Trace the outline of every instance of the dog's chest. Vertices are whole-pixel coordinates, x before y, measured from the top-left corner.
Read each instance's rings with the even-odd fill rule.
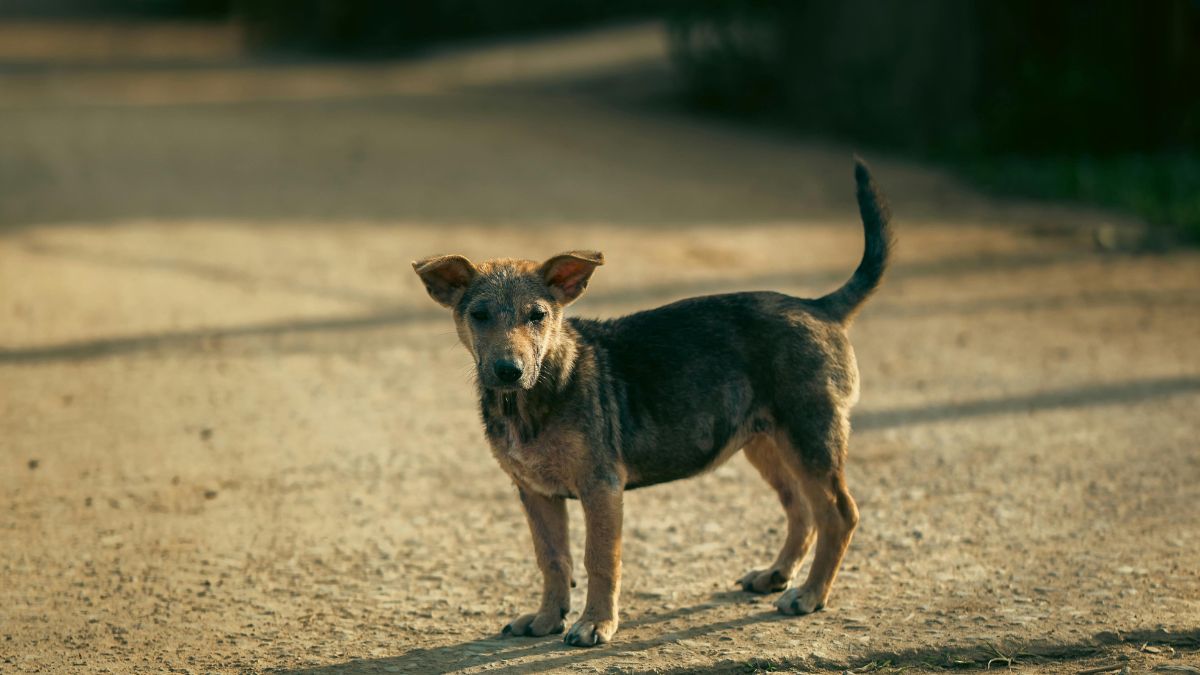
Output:
[[[518,420],[502,418],[489,420],[487,424],[487,436],[494,455],[503,469],[519,482],[545,495],[558,496],[568,496],[576,494],[576,474],[581,453],[581,439],[578,434],[562,431],[549,431],[532,435]]]

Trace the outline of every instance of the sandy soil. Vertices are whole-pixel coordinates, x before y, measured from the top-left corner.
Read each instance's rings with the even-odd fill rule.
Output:
[[[811,296],[835,287],[852,269],[862,242],[852,203],[850,148],[760,134],[678,115],[644,98],[666,68],[647,28],[584,36],[585,44],[636,44],[637,60],[603,56],[574,80],[560,68],[525,68],[521,50],[458,54],[362,72],[350,83],[325,65],[314,89],[291,88],[310,66],[195,66],[170,72],[171,95],[141,86],[163,69],[103,68],[103,102],[82,101],[67,84],[89,76],[65,66],[0,73],[0,672],[659,672],[1007,667],[1062,674],[1109,664],[1142,673],[1161,666],[1200,666],[1200,254],[1183,250],[1149,257],[1097,252],[1091,230],[1115,219],[1102,213],[988,200],[941,174],[886,156],[871,157],[898,215],[899,256],[885,288],[853,329],[864,383],[848,474],[863,517],[828,610],[805,618],[780,618],[766,599],[734,591],[733,579],[771,559],[782,539],[783,513],[743,458],[700,478],[627,495],[622,629],[613,644],[588,651],[565,647],[559,639],[499,639],[499,628],[536,604],[539,580],[518,500],[481,440],[465,352],[408,267],[411,259],[435,252],[542,257],[571,246],[603,249],[609,259],[575,312],[606,317],[709,291],[767,288]],[[448,63],[501,64],[475,80]],[[246,78],[276,79],[284,84],[259,97]],[[579,42],[535,44],[543,61]],[[582,551],[581,515],[572,504],[574,550]]]

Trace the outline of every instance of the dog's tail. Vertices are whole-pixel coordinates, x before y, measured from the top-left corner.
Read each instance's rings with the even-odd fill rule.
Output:
[[[884,197],[875,184],[867,166],[861,158],[855,156],[855,175],[857,186],[857,199],[864,230],[865,246],[861,261],[851,278],[839,289],[817,300],[827,312],[842,322],[850,321],[861,306],[879,286],[888,263],[893,243],[893,236],[890,224],[890,210]]]

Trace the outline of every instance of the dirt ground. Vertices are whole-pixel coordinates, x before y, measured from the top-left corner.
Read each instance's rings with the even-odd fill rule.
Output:
[[[286,672],[295,673],[888,671],[966,667],[1062,673],[1109,665],[1135,673],[1200,664],[1200,252],[1181,250],[1147,256],[1099,251],[1093,232],[1121,221],[1108,214],[986,199],[935,170],[868,152],[897,215],[898,257],[886,285],[853,328],[864,388],[854,420],[849,479],[863,518],[827,610],[804,618],[781,618],[766,598],[736,592],[732,580],[772,559],[782,540],[783,511],[742,457],[702,477],[627,494],[621,630],[612,644],[587,651],[564,646],[559,638],[500,639],[499,628],[536,604],[540,582],[515,490],[493,462],[480,433],[467,359],[445,314],[426,297],[408,261],[435,252],[542,258],[565,248],[601,248],[608,258],[575,313],[607,317],[701,293],[769,288],[807,296],[829,291],[851,272],[862,246],[853,205],[850,148],[736,128],[674,112],[655,95],[667,70],[655,29],[636,27],[379,65],[54,63],[0,70],[0,672]],[[582,520],[572,504],[574,550],[581,555]]]

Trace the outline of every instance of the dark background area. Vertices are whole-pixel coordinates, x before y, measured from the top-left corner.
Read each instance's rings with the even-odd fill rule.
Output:
[[[1177,225],[1191,238],[1200,235],[1200,2],[1182,0],[1136,3],[1117,0],[1026,1],[1002,2],[939,0],[759,1],[709,0],[675,7],[670,24],[675,57],[697,107],[774,121],[790,127],[911,151],[955,166],[987,187],[1007,193],[1083,200],[1133,211],[1153,223]]]

